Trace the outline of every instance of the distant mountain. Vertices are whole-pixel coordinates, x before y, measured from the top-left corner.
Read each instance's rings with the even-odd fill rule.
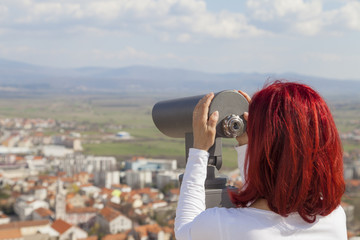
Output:
[[[312,86],[324,95],[359,95],[360,85],[360,81],[350,80],[338,80],[307,76],[291,73],[276,74],[274,73],[231,73],[217,74],[186,70],[182,69],[172,69],[143,66],[133,66],[121,68],[113,68],[91,67],[71,69],[54,68],[38,66],[25,63],[0,59],[0,91],[25,91],[29,92],[33,91],[72,92],[120,92],[147,92],[159,94],[166,92],[172,92],[177,93],[181,92],[202,93],[210,91],[218,91],[226,89],[242,89],[250,93],[255,91],[263,86],[265,82],[277,79],[285,79],[307,83]]]

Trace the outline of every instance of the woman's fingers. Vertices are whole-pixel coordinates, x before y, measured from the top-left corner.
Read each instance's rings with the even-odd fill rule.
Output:
[[[219,115],[217,111],[211,114],[212,115],[208,118],[209,107],[214,95],[213,93],[209,93],[200,100],[196,106],[193,113],[193,127],[194,143],[194,147],[198,149],[207,150],[213,145],[215,137],[216,131],[216,124],[218,120]]]
[[[249,116],[248,112],[244,112],[244,118],[247,122],[248,120],[248,116]]]
[[[251,100],[251,98],[247,93],[240,90],[237,91],[244,96],[249,103]]]
[[[208,127],[209,125],[210,129],[212,129],[216,131],[216,125],[218,121],[219,117],[219,113],[220,112],[216,111],[212,113],[210,117],[208,123]]]
[[[194,110],[193,117],[193,124],[197,124],[199,120],[202,124],[204,124],[207,122],[208,118],[208,112],[209,106],[214,96],[214,94],[212,93],[210,93],[206,95],[199,101]]]

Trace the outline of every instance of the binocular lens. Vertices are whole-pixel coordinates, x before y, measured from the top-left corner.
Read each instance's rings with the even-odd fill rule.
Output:
[[[222,123],[223,133],[224,133],[226,137],[234,138],[243,134],[244,130],[244,123],[242,119],[239,116],[235,115],[231,114],[233,115],[230,115],[225,118],[224,119]]]

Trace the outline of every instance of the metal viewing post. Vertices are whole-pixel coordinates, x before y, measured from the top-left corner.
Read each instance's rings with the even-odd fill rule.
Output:
[[[206,198],[206,208],[217,207],[231,207],[233,206],[228,196],[226,189],[227,178],[220,175],[218,171],[222,165],[222,138],[233,138],[244,133],[246,129],[246,122],[243,115],[248,109],[249,103],[243,95],[234,90],[226,90],[215,94],[209,108],[209,117],[214,111],[219,111],[219,119],[216,128],[215,144],[209,150],[209,160],[207,170],[207,177],[205,182]],[[152,112],[152,117],[156,126],[164,135],[175,138],[185,138],[186,160],[188,157],[189,149],[193,147],[193,139],[192,118],[193,110],[198,102],[204,95],[195,96],[158,102],[154,106]],[[182,179],[182,175],[180,175],[180,183]]]

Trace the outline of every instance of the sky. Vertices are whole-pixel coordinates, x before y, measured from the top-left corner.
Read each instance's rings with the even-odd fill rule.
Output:
[[[0,58],[25,62],[37,65],[66,68],[73,68],[89,66],[108,67],[122,67],[134,65],[142,65],[169,68],[179,68],[214,73],[243,72],[250,73],[295,73],[337,79],[351,79],[360,80],[360,0],[0,0]]]

